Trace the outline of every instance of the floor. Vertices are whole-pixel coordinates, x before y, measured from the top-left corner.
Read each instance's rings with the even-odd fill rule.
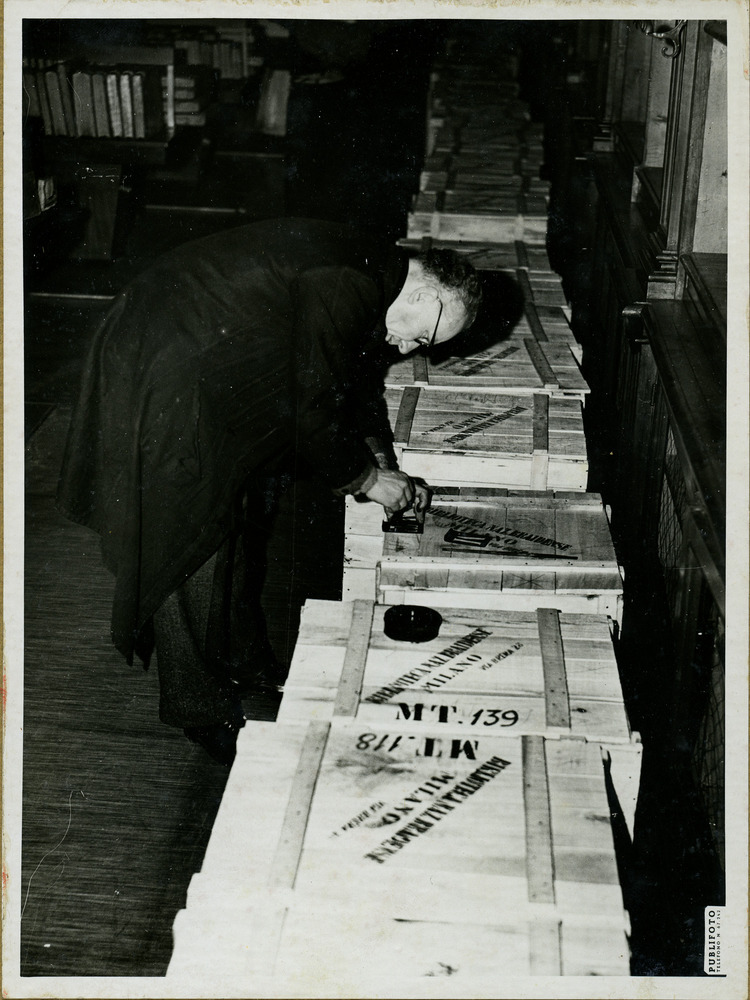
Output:
[[[157,719],[157,687],[154,673],[125,665],[109,644],[108,619],[112,582],[100,563],[94,536],[56,514],[53,497],[67,424],[86,347],[110,294],[154,253],[210,228],[238,224],[263,211],[262,197],[242,211],[217,203],[213,212],[205,213],[189,200],[178,209],[138,207],[121,251],[112,262],[81,264],[64,262],[41,276],[30,272],[26,308],[26,484],[25,679],[21,965],[24,976],[161,976],[171,952],[171,923],[182,904],[191,874],[199,868],[226,779],[226,771]],[[705,834],[683,783],[673,781],[675,757],[658,739],[661,698],[635,668],[629,676],[630,698],[645,740],[643,790],[634,845],[626,845],[625,887],[633,921],[634,972],[640,975],[701,974],[702,904],[716,901],[717,874],[705,850]],[[265,601],[273,644],[280,659],[289,662],[300,603],[307,596],[338,599],[341,558],[341,503],[302,482],[283,501],[271,546]],[[387,169],[384,152],[369,165],[374,182],[363,202],[363,224],[372,223],[388,176],[394,196],[380,222],[397,233],[420,142],[416,113],[422,99],[417,92]],[[337,167],[316,148],[306,166],[305,184],[291,184],[289,210],[336,217],[349,210],[367,177],[339,174],[346,197],[336,200]],[[263,700],[245,706],[252,717],[273,718],[275,703]],[[355,147],[360,150],[367,136],[359,123]],[[414,150],[408,152],[405,137],[411,127]],[[659,632],[655,622],[653,636],[643,635],[644,649]],[[644,650],[632,650],[629,657],[635,665]],[[227,181],[229,192],[236,190],[236,174]]]

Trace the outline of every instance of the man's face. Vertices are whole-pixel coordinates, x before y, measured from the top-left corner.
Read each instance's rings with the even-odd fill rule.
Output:
[[[466,322],[466,316],[463,309],[454,305],[449,314],[440,298],[436,297],[427,301],[422,299],[414,303],[406,303],[394,302],[386,313],[386,341],[404,355],[411,353],[420,346],[427,347],[450,340],[462,330]]]

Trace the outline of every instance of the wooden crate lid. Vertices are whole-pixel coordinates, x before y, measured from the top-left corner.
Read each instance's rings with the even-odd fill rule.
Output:
[[[543,195],[524,192],[517,194],[501,190],[477,189],[466,188],[443,191],[442,211],[446,213],[465,214],[482,216],[496,214],[504,214],[515,211],[523,215],[547,215],[547,203]]]
[[[512,216],[523,214],[525,206],[523,195],[516,190],[499,188],[491,195],[484,190],[478,192],[468,191],[441,191],[437,192],[421,191],[413,198],[413,213],[431,214],[436,212],[446,214],[469,215],[481,218],[492,216]]]
[[[428,353],[416,351],[395,361],[386,372],[384,381],[387,386],[415,385],[433,389],[449,389],[455,391],[471,391],[479,388],[492,393],[513,394],[520,390],[536,390],[551,394],[583,398],[590,391],[569,343],[553,334],[548,339],[540,323],[535,328],[536,335],[546,338],[540,341],[533,334],[527,335],[525,323],[517,327],[503,340],[486,349],[465,357],[451,357],[435,365]]]
[[[475,215],[441,212],[410,212],[407,216],[407,237],[418,238],[425,236],[441,239],[448,243],[474,241],[496,243],[505,243],[515,240],[522,240],[540,245],[546,243],[547,229],[547,212],[525,215],[521,214],[495,215]]]
[[[569,510],[580,509],[585,511],[592,510],[603,513],[607,525],[601,494],[592,492],[588,493],[558,490],[518,490],[494,487],[458,486],[432,483],[432,504],[449,505],[483,505],[531,509]],[[345,498],[346,518],[346,533],[379,534],[383,515],[381,506],[361,496],[350,495]]]
[[[415,387],[401,389],[387,387],[385,397],[395,441],[398,446],[429,452],[471,454],[483,456],[506,455],[530,457],[537,453],[586,462],[586,447],[580,400],[550,397],[540,393],[497,395],[481,392],[430,391]]]
[[[377,562],[386,575],[392,566],[405,574],[429,566],[510,569],[526,568],[534,575],[544,572],[560,574],[559,585],[566,578],[570,578],[567,586],[575,586],[575,578],[579,576],[583,587],[590,575],[607,589],[622,592],[622,582],[607,517],[600,495],[546,491],[535,493],[504,490],[433,487],[431,506],[426,515],[423,534],[383,533],[383,509],[372,503],[359,503],[347,497],[346,541],[364,536],[376,539]],[[483,586],[480,578],[473,586]]]
[[[210,883],[219,905],[228,906],[227,896],[239,892],[250,901],[263,891],[284,893],[298,906],[315,908],[321,899],[342,905],[366,898],[371,914],[401,920],[444,920],[453,924],[474,922],[502,926],[511,915],[525,921],[548,917],[623,928],[627,925],[618,876],[600,748],[582,741],[552,741],[539,737],[510,738],[482,733],[459,739],[434,728],[411,738],[382,727],[263,724],[248,723],[240,735],[237,757],[204,860],[204,887]]]
[[[469,241],[457,244],[432,238],[430,235],[416,238],[403,237],[397,241],[398,245],[417,250],[448,248],[465,255],[478,270],[507,270],[512,272],[521,267],[530,273],[539,272],[546,274],[557,275],[552,270],[546,250],[543,246],[527,243],[522,240],[496,243]]]
[[[578,927],[573,920],[507,917],[491,924],[473,922],[399,919],[368,914],[366,936],[367,946],[363,948],[362,905],[334,903],[311,912],[307,907],[291,906],[286,915],[276,966],[286,978],[294,977],[298,983],[334,982],[344,987],[346,996],[381,996],[454,998],[496,996],[497,985],[512,967],[514,976],[628,976],[630,952],[624,928],[605,925]]]
[[[490,191],[483,188],[476,190],[470,188],[436,191],[421,191],[414,196],[410,219],[431,222],[433,215],[446,222],[459,222],[479,228],[483,222],[507,221],[517,216],[534,223],[547,222],[547,204],[545,196],[534,193],[528,194],[509,187],[497,186]]]
[[[458,173],[443,171],[425,171],[420,174],[420,191],[428,194],[451,193],[458,191],[465,191],[474,192],[488,190],[494,198],[499,191],[506,195],[518,195],[526,186],[528,182],[526,176],[520,173],[510,173],[506,176],[488,178],[471,173]]]
[[[529,612],[440,608],[443,621],[438,637],[428,642],[415,644],[390,639],[384,632],[384,618],[389,606],[366,601],[342,602],[308,601],[303,609],[299,634],[279,713],[280,721],[314,717],[387,723],[399,731],[413,732],[431,724],[439,717],[444,731],[477,732],[496,727],[495,732],[571,735],[586,739],[630,745],[631,737],[610,630],[611,622],[605,615],[562,614],[551,607]]]
[[[509,968],[515,981],[526,976],[629,976],[629,949],[625,928],[568,919],[508,915],[490,924],[478,922],[473,911],[463,911],[452,920],[405,920],[371,911],[361,900],[295,900],[294,895],[283,903],[255,899],[251,906],[233,907],[226,892],[223,901],[211,897],[177,915],[174,926],[174,949],[167,976],[206,978],[206,949],[213,958],[212,988],[231,978],[252,981],[255,995],[267,997],[418,997],[428,1000],[463,1000],[467,997],[496,997],[498,981],[507,981]]]
[[[471,152],[475,155],[486,155],[496,152],[502,155],[506,153],[517,154],[523,147],[523,137],[519,133],[518,122],[510,123],[506,131],[488,133],[488,129],[479,127],[473,129],[465,125],[455,125],[445,124],[439,128],[435,134],[434,149],[440,151],[463,153]]]

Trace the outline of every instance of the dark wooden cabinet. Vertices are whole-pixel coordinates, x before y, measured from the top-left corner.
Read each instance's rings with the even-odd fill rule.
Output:
[[[697,20],[659,25],[648,22],[610,22],[606,39],[606,72],[598,71],[601,115],[589,161],[596,204],[592,259],[588,375],[601,406],[612,471],[605,489],[625,570],[625,587],[640,589],[623,621],[623,638],[642,629],[651,595],[658,595],[669,653],[658,664],[663,689],[668,692],[666,725],[674,745],[686,746],[719,855],[723,847],[723,643],[725,611],[727,254],[727,166],[728,160],[726,31],[719,24]]]

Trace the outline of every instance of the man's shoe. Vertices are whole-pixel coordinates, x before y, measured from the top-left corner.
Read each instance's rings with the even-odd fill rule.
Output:
[[[189,740],[203,747],[212,758],[221,764],[228,767],[232,765],[236,755],[236,744],[239,732],[244,725],[245,720],[243,715],[241,719],[237,718],[229,719],[224,722],[200,727],[184,727],[184,733]]]

